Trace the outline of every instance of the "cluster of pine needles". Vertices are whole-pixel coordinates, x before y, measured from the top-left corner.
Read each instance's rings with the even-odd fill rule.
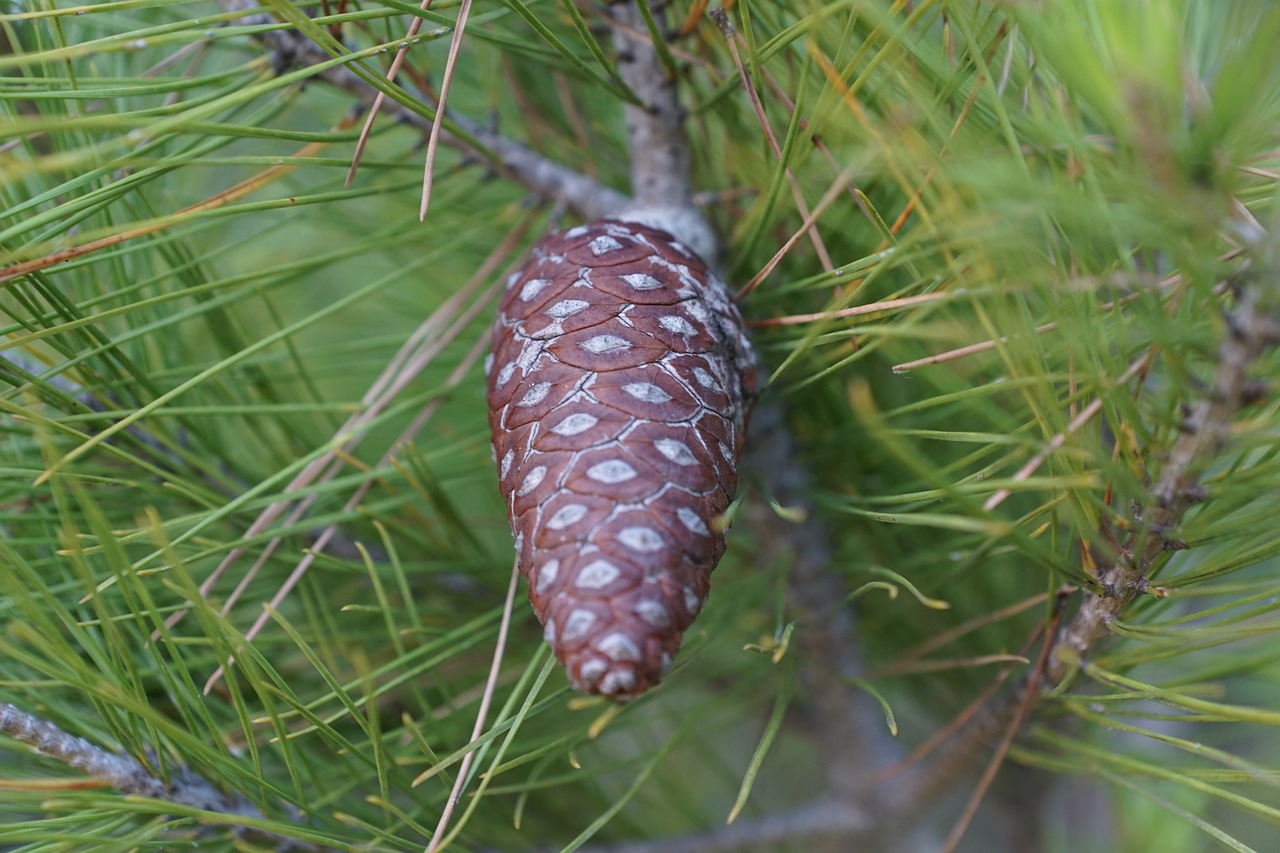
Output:
[[[63,7],[41,0],[0,1],[0,731],[0,850],[460,850],[597,849],[649,839],[655,850],[814,849],[805,831],[876,840],[868,849],[1269,850],[1280,822],[1280,526],[1280,208],[1280,10],[1264,0],[1068,0],[1056,3],[878,0],[644,3],[640,20],[681,93],[698,200],[724,241],[720,264],[750,322],[761,359],[762,417],[728,554],[669,681],[625,710],[570,693],[518,591],[512,604],[510,536],[489,453],[481,366],[494,297],[533,239],[628,187],[623,83],[604,4],[573,0],[472,2],[119,0]],[[893,785],[900,798],[881,820],[869,790]],[[875,713],[831,716],[856,702]]]

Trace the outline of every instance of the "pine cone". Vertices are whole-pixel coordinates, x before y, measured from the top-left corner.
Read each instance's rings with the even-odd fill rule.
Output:
[[[754,388],[754,361],[740,315],[723,284],[692,251],[663,230],[632,222],[606,219],[545,237],[533,250],[527,264],[508,281],[493,332],[493,351],[486,365],[493,444],[523,574],[547,640],[577,689],[624,701],[659,683],[709,592],[709,575],[725,550],[724,534],[716,522],[734,496],[748,399]]]

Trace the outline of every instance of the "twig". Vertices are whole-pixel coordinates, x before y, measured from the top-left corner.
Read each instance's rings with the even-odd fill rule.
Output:
[[[655,48],[654,35],[660,35],[657,22],[639,6],[649,0],[623,0],[609,6],[618,56],[618,76],[639,100],[641,105],[627,104],[624,108],[634,201],[608,214],[661,228],[674,235],[714,266],[718,253],[718,242],[712,229],[693,204],[688,148],[683,129],[684,114],[677,96],[676,81],[662,61],[664,53],[670,59],[670,50]]]
[[[1072,621],[1060,631],[1046,670],[1046,687],[1056,688],[1072,673],[1095,644],[1107,634],[1110,625],[1147,586],[1147,579],[1156,560],[1170,548],[1170,534],[1180,523],[1189,506],[1205,497],[1199,482],[1203,467],[1229,442],[1234,415],[1253,400],[1253,385],[1247,372],[1266,350],[1280,341],[1280,326],[1275,317],[1261,306],[1256,287],[1244,287],[1236,314],[1227,317],[1227,334],[1219,347],[1216,371],[1202,400],[1196,405],[1170,451],[1160,476],[1121,551],[1097,567],[1102,591],[1088,594]]]
[[[278,73],[293,67],[301,67],[321,63],[331,58],[325,51],[296,29],[286,27],[263,32],[254,36],[269,48],[273,67]],[[273,12],[262,7],[258,0],[219,0],[219,6],[225,12],[246,12],[245,16],[227,23],[245,26],[279,25],[279,20]],[[343,65],[320,70],[317,76],[331,83],[340,84],[350,81],[359,81],[358,77]],[[314,10],[305,10],[308,15],[313,14]]]
[[[628,197],[580,173],[549,160],[526,146],[485,128],[480,123],[451,111],[448,118],[452,123],[479,141],[483,148],[474,148],[459,137],[446,133],[443,138],[445,142],[483,159],[491,164],[498,172],[547,200],[571,208],[587,219],[596,219],[615,214],[629,203]],[[403,114],[418,115],[406,110]]]
[[[981,803],[993,782],[1023,721],[1031,709],[1035,692],[1052,646],[1051,637],[1061,618],[1061,598],[1052,628],[1047,632],[1037,664],[1028,676],[1027,688],[1022,699],[1015,707],[1002,738],[960,816],[955,823],[944,844],[943,853],[954,853],[964,836]]]
[[[615,213],[627,204],[628,197],[541,155],[521,144],[486,128],[481,123],[450,110],[446,121],[474,141],[452,132],[445,126],[441,134],[442,142],[488,164],[500,173],[547,200],[573,209],[589,220]],[[258,37],[271,49],[279,67],[306,66],[331,59],[326,53],[300,33],[290,29],[266,32]],[[318,72],[318,78],[353,95],[363,107],[371,107],[380,93],[344,66]],[[430,133],[433,121],[396,102],[391,108],[396,118],[426,134]],[[219,0],[225,11],[256,9],[255,0]],[[241,19],[237,23],[261,24],[275,22],[270,13],[260,12]]]
[[[225,794],[187,768],[176,769],[168,782],[158,777],[139,761],[130,756],[107,751],[82,738],[69,734],[56,725],[6,703],[0,703],[0,731],[43,754],[81,771],[124,794],[145,797],[191,808],[236,817],[261,820],[266,816],[241,793]],[[318,851],[320,847],[258,828],[235,824],[241,828],[272,839],[280,851]]]
[[[47,367],[14,350],[1,350],[0,355],[0,375],[11,373],[24,380],[30,375],[33,387],[50,388],[65,395],[68,399],[92,412],[107,413],[107,407],[101,398],[75,380],[61,373],[39,378],[46,372]],[[184,462],[177,452],[140,423],[136,423],[125,429],[125,434],[140,444],[141,452],[137,458],[157,472],[168,472],[182,470]],[[226,492],[228,487],[208,477],[208,483],[212,489]],[[90,425],[84,431],[91,434],[100,431]],[[177,446],[185,446],[186,442],[180,439]],[[36,385],[37,381],[42,382],[44,386]],[[113,439],[112,444],[118,443]]]
[[[1235,415],[1253,401],[1256,388],[1248,372],[1268,348],[1280,343],[1280,325],[1268,301],[1265,309],[1257,288],[1244,286],[1235,315],[1227,317],[1227,334],[1219,346],[1215,372],[1201,399],[1188,416],[1143,507],[1135,509],[1129,536],[1110,553],[1092,549],[1100,590],[1085,592],[1082,604],[1068,623],[1057,629],[1043,666],[1019,683],[957,740],[925,786],[935,789],[970,764],[964,757],[971,754],[997,731],[1030,713],[1042,699],[1063,687],[1081,667],[1093,648],[1107,636],[1111,626],[1148,587],[1148,578],[1158,559],[1177,544],[1171,535],[1192,505],[1206,497],[1199,476],[1228,443]]]
[[[0,731],[48,756],[86,773],[125,794],[143,796],[220,813],[261,818],[262,812],[241,797],[224,795],[201,778],[189,775],[182,777],[176,776],[169,784],[158,778],[137,760],[129,756],[109,752],[80,737],[71,735],[52,723],[25,712],[10,704],[0,702]]]

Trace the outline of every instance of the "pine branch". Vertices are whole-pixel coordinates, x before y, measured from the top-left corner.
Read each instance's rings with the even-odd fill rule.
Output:
[[[679,104],[675,78],[651,37],[658,31],[650,12],[629,1],[611,6],[619,57],[619,76],[638,95],[644,106],[625,105],[634,200],[546,157],[455,110],[449,110],[442,141],[470,157],[488,164],[501,174],[552,203],[564,205],[590,221],[613,215],[667,229],[705,258],[715,259],[718,243],[710,227],[693,205],[689,171],[689,156],[683,130],[684,113]],[[270,30],[259,37],[270,50],[276,70],[316,64],[331,57],[295,29]],[[355,96],[362,110],[372,108],[379,92],[346,67],[319,70],[318,78]],[[389,107],[396,119],[430,135],[432,121],[394,101]],[[251,0],[218,0],[224,11],[248,11],[259,8]],[[260,12],[238,19],[240,24],[263,24],[275,21],[269,13]]]
[[[14,350],[2,350],[0,354],[0,375],[10,374],[20,383],[31,382],[48,391],[53,391],[65,396],[66,402],[93,412],[105,412],[107,407],[100,398],[76,381],[61,373],[41,379],[36,379],[47,371],[44,366]],[[124,431],[140,444],[145,451],[146,461],[154,463],[159,469],[169,471],[181,470],[183,466],[181,458],[154,435],[136,423]],[[218,488],[219,484],[211,483],[211,487]]]
[[[476,148],[457,135],[446,132],[443,140],[452,146],[489,163],[500,173],[550,202],[564,205],[576,211],[585,219],[592,220],[614,214],[627,205],[628,201],[625,195],[602,185],[589,177],[551,161],[524,145],[485,128],[474,120],[452,110],[448,115],[451,122],[478,140],[483,147]],[[411,111],[402,109],[399,116],[413,115],[417,126],[421,117]]]
[[[811,479],[790,435],[782,404],[774,398],[758,404],[752,414],[752,441],[747,463],[759,481],[765,495],[791,510],[801,521],[788,521],[761,500],[754,503],[750,526],[767,549],[792,562],[788,587],[789,603],[799,612],[802,674],[812,706],[807,723],[824,758],[831,796],[851,809],[882,815],[887,788],[868,788],[869,773],[899,758],[897,747],[887,735],[884,716],[866,693],[853,685],[866,671],[845,584],[832,570],[833,534],[825,518],[815,512],[810,500],[814,490]]]
[[[814,512],[808,497],[813,491],[809,475],[798,455],[779,402],[771,398],[753,409],[749,450],[743,466],[754,474],[766,496],[787,507],[799,521],[787,520],[763,500],[752,501],[748,522],[763,550],[760,562],[787,559],[792,563],[788,591],[791,606],[799,613],[798,647],[792,653],[801,655],[801,676],[810,706],[801,712],[824,763],[826,791],[822,799],[803,807],[780,811],[703,832],[671,838],[592,848],[593,853],[713,853],[717,851],[773,850],[780,844],[831,845],[831,849],[875,848],[911,814],[914,803],[897,795],[915,781],[900,775],[890,784],[875,781],[873,773],[895,761],[900,751],[887,735],[883,714],[854,683],[864,672],[860,643],[844,586],[832,569],[832,531],[824,518]],[[896,849],[909,849],[897,841]]]
[[[546,715],[490,773],[514,780],[502,789],[478,790],[458,844],[495,851],[548,843],[581,811],[559,807],[581,795],[611,803],[595,832],[645,784],[647,801],[625,807],[646,831],[611,852],[940,848],[931,805],[979,780],[949,841],[958,842],[1009,752],[1033,782],[1004,778],[1031,826],[1044,810],[1027,805],[1025,791],[1073,772],[1128,790],[1076,825],[1135,836],[1167,819],[1159,808],[1231,845],[1229,831],[1274,812],[1274,790],[1231,786],[1232,818],[1186,807],[1264,769],[1214,746],[1226,736],[1247,755],[1265,715],[1203,702],[1211,718],[1237,721],[1182,738],[1191,719],[1149,725],[1087,710],[1078,676],[1175,661],[1169,699],[1194,711],[1196,691],[1257,677],[1269,659],[1265,645],[1275,579],[1256,564],[1275,549],[1266,525],[1280,468],[1266,447],[1276,408],[1251,377],[1274,371],[1280,302],[1271,281],[1240,277],[1221,341],[1205,328],[1204,306],[1179,304],[1225,245],[1258,248],[1218,220],[1225,201],[1245,217],[1274,208],[1277,72],[1269,50],[1280,19],[1251,20],[1252,10],[1156,15],[1142,44],[1114,36],[1134,31],[1126,6],[1086,3],[1043,14],[965,15],[966,3],[745,8],[732,63],[709,41],[708,7],[694,2],[680,31],[699,43],[675,45],[666,0],[517,5],[521,15],[473,17],[459,66],[515,49],[532,94],[500,135],[484,105],[498,86],[480,74],[461,75],[448,106],[408,67],[392,86],[378,63],[403,43],[416,64],[452,29],[440,14],[323,0],[219,0],[254,61],[229,69],[197,20],[173,6],[129,3],[126,22],[107,5],[82,17],[29,2],[0,13],[0,122],[14,121],[15,141],[1,145],[13,334],[40,333],[0,356],[0,382],[9,384],[14,614],[58,607],[102,568],[127,569],[137,543],[168,541],[196,568],[260,537],[225,532],[239,506],[205,495],[201,478],[240,485],[187,441],[183,407],[163,410],[175,429],[145,419],[129,392],[56,362],[25,361],[44,343],[65,354],[96,345],[163,354],[159,384],[208,358],[200,345],[219,322],[259,327],[250,287],[285,318],[357,276],[421,257],[423,235],[392,226],[375,234],[359,227],[378,202],[358,186],[336,195],[321,154],[383,95],[404,147],[427,138],[436,110],[459,153],[437,177],[451,193],[437,209],[445,230],[465,220],[488,225],[493,199],[471,195],[478,168],[588,219],[621,214],[659,224],[713,260],[714,238],[691,201],[686,85],[701,93],[704,161],[724,221],[736,221],[735,268],[768,282],[750,301],[788,390],[813,387],[815,405],[786,411],[772,400],[755,409],[745,465],[777,510],[752,498],[738,522],[762,551],[745,557],[786,567],[789,653],[786,724],[817,758],[774,750],[756,781],[756,814],[720,828],[703,807],[679,810],[688,793],[717,785],[714,756],[741,755],[735,726],[674,754],[667,787],[627,761],[654,740],[676,739],[667,726],[612,733],[585,774],[550,774],[562,742],[576,765],[583,721]],[[407,574],[391,557],[366,560],[369,588],[340,571],[281,614],[298,652],[285,641],[260,651],[282,665],[291,709],[277,716],[275,693],[245,694],[250,726],[275,722],[280,745],[263,744],[310,796],[309,813],[335,819],[333,844],[421,847],[441,798],[407,797],[394,768],[425,761],[429,773],[451,772],[437,744],[467,735],[457,710],[476,697],[479,632],[429,590],[490,560],[469,543],[491,519],[492,476],[466,429],[471,409],[445,425],[418,461],[442,481],[409,479],[431,501],[424,513],[389,496],[367,518],[429,575]],[[252,467],[307,439],[300,412],[348,412],[343,394],[359,364],[401,338],[398,303],[315,324],[315,336],[288,331],[278,353],[223,341],[228,357],[206,374],[262,384],[191,400],[203,434]],[[1008,568],[1041,573],[1070,559],[1071,545],[1095,543],[1088,562],[1094,574],[1055,597],[1053,612],[978,697],[901,763],[875,702],[860,683],[866,638],[911,664],[981,627],[973,643],[1017,650]],[[106,749],[0,703],[0,730],[91,775],[84,787],[117,786],[122,809],[327,841],[244,780],[186,755],[200,774],[160,763],[133,741]],[[848,604],[847,526],[883,509],[873,550],[943,593],[964,621],[916,642],[943,624]],[[118,575],[156,601],[99,596],[96,613],[67,612],[68,644],[42,643],[36,633],[11,636],[9,683],[31,683],[29,652],[60,666],[59,655],[90,647],[78,627],[136,631],[127,614],[164,613],[176,589],[162,574]],[[110,470],[88,467],[81,507],[44,491],[32,500],[26,470],[40,465],[44,422],[65,437],[110,430],[101,449],[138,468],[163,498]],[[189,171],[261,164],[260,148],[237,140],[316,137],[294,157],[195,206],[133,223],[190,191]],[[573,170],[601,123],[623,130],[635,200]],[[327,134],[274,121],[303,84],[353,110]],[[6,814],[49,838],[101,821],[101,809],[58,815],[25,789]],[[1098,477],[1154,458],[1138,507],[1098,495]],[[540,144],[541,110],[591,114],[574,145]],[[763,814],[772,782],[813,778],[813,801]],[[927,719],[943,680],[894,681],[893,691]],[[299,520],[346,486],[282,487]],[[420,380],[451,389],[473,356],[450,350]],[[840,387],[855,368],[884,418],[873,424]],[[347,248],[317,277],[301,259],[340,231]],[[1179,432],[1163,425],[1163,388],[1188,388]],[[1105,413],[1120,413],[1113,459],[1090,440]],[[502,791],[522,790],[523,829],[505,825]],[[1035,510],[1014,531],[991,514],[1000,501]],[[296,168],[285,200],[246,197]],[[908,387],[889,377],[897,365],[941,365]],[[1211,541],[1168,580],[1168,551]],[[1050,708],[1073,718],[1073,737],[1052,739]],[[1141,596],[1177,584],[1170,608],[1145,608]],[[182,669],[206,664],[209,646],[182,645]],[[445,261],[473,268],[473,241],[448,251]],[[378,183],[399,186],[402,163],[383,160]],[[425,293],[414,265],[386,278]],[[1156,290],[1131,287],[1147,269],[1169,273]],[[890,321],[866,322],[887,305],[913,308]],[[350,518],[374,472],[334,517]],[[271,63],[284,79],[242,85]],[[1094,501],[1117,522],[1098,537]],[[1145,429],[1136,412],[1159,410],[1161,429]],[[57,548],[77,542],[75,577]],[[769,142],[752,145],[751,105]],[[1193,584],[1253,567],[1239,582]],[[929,659],[930,667],[976,663],[980,658]],[[51,668],[42,677],[75,687],[78,680]],[[867,195],[847,187],[848,174],[865,176]],[[415,708],[433,708],[430,727],[414,721]],[[127,819],[125,845],[147,822]],[[1018,743],[1027,720],[1037,723],[1031,743]]]
[[[618,54],[618,73],[622,80],[640,99],[641,105],[625,105],[624,112],[629,142],[632,190],[637,202],[642,205],[690,208],[689,156],[683,133],[683,111],[679,103],[674,75],[661,63],[654,37],[661,34],[646,31],[646,19],[652,21],[647,0],[625,0],[611,4],[609,11],[614,21],[614,39]]]
[[[146,797],[200,810],[241,818],[264,819],[263,813],[240,793],[224,794],[188,768],[182,768],[172,773],[168,782],[159,778],[140,762],[130,756],[109,752],[80,737],[71,735],[54,724],[5,703],[0,703],[0,731],[43,754],[86,773],[124,794]],[[256,834],[274,840],[278,851],[319,851],[323,848],[253,827],[243,827]]]
[[[273,67],[279,74],[291,68],[318,64],[331,58],[327,53],[303,34],[293,29],[274,29],[254,35],[269,49]],[[276,15],[260,6],[256,0],[219,0],[219,6],[225,12],[246,12],[245,16],[227,23],[242,26],[257,26],[278,25],[279,21]],[[343,66],[320,70],[317,76],[329,82],[340,85],[343,80],[359,80],[351,70]]]
[[[1098,579],[1103,588],[1098,592],[1087,592],[1080,609],[1058,635],[1046,668],[1046,689],[1057,689],[1076,671],[1093,647],[1108,634],[1110,624],[1120,617],[1137,596],[1148,590],[1150,573],[1157,559],[1167,552],[1187,547],[1171,536],[1190,507],[1208,496],[1199,481],[1205,467],[1229,443],[1232,424],[1239,411],[1257,400],[1259,391],[1248,372],[1268,348],[1280,341],[1280,321],[1264,307],[1259,287],[1241,286],[1238,310],[1225,318],[1227,334],[1219,346],[1215,374],[1203,398],[1186,419],[1145,508],[1135,508],[1131,535],[1114,555],[1098,555]]]
[[[909,798],[923,805],[938,796],[951,782],[973,770],[975,756],[1002,733],[1020,726],[1043,700],[1067,687],[1095,647],[1110,634],[1110,625],[1121,617],[1138,596],[1149,591],[1151,572],[1164,554],[1187,546],[1172,535],[1191,507],[1209,496],[1201,481],[1204,470],[1229,444],[1235,416],[1244,408],[1257,402],[1261,390],[1248,373],[1265,353],[1280,342],[1280,322],[1273,310],[1275,283],[1259,281],[1260,272],[1240,277],[1237,310],[1225,316],[1226,334],[1218,348],[1214,374],[1200,401],[1185,418],[1182,430],[1169,451],[1159,479],[1152,487],[1145,506],[1134,505],[1129,537],[1110,554],[1093,550],[1100,590],[1084,592],[1084,599],[1072,618],[1057,630],[1042,667],[1037,667],[970,726],[922,779]]]
[[[753,506],[753,524],[763,542],[775,542],[793,560],[792,603],[804,616],[804,680],[810,691],[817,743],[827,758],[828,797],[812,806],[677,839],[629,844],[616,849],[636,853],[655,849],[696,851],[758,848],[797,838],[862,839],[884,830],[882,796],[886,791],[868,786],[869,770],[889,762],[894,749],[881,734],[884,719],[851,682],[863,669],[852,619],[840,580],[831,573],[831,531],[806,503],[811,486],[794,449],[780,404],[774,403],[755,408],[747,467],[755,467],[769,494],[803,511],[804,522],[788,523],[766,506]],[[620,79],[640,98],[641,105],[625,105],[634,203],[622,216],[664,227],[706,257],[714,257],[716,244],[713,232],[693,205],[688,152],[673,66],[646,0],[611,4]]]
[[[713,264],[718,254],[718,242],[712,229],[693,204],[688,147],[683,126],[684,112],[679,102],[674,64],[647,0],[623,0],[608,7],[614,23],[614,39],[618,54],[618,76],[639,97],[640,105],[624,105],[634,202],[621,212],[621,217],[667,230],[693,248],[695,252]]]
[[[567,206],[589,220],[615,213],[627,204],[627,197],[543,156],[524,145],[487,128],[481,122],[449,109],[442,141],[466,155],[488,164],[497,171],[550,202]],[[257,36],[270,51],[274,67],[279,71],[295,66],[302,67],[329,60],[329,55],[300,32],[293,29],[277,29]],[[355,96],[361,109],[371,108],[379,92],[348,68],[341,66],[318,71],[317,76],[326,82]],[[431,133],[432,120],[396,102],[383,102],[396,119],[412,126],[426,135]],[[219,0],[221,8],[228,12],[259,9],[255,0]],[[236,21],[244,25],[277,23],[270,13],[259,11]],[[462,133],[450,132],[449,124]]]

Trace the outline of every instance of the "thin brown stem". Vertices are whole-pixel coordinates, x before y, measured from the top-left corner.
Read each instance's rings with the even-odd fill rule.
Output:
[[[520,576],[518,562],[513,567],[491,664],[470,740],[474,743],[483,732],[500,672],[513,611],[515,597]],[[435,853],[446,839],[445,832],[462,794],[477,752],[473,749],[464,756],[449,797],[425,853]]]
[[[1033,705],[1033,698],[1052,647],[1052,638],[1062,615],[1060,609],[1055,615],[1054,624],[1046,634],[1039,658],[1028,679],[1026,691],[1007,723],[1004,734],[965,807],[944,843],[943,853],[954,853],[965,834],[982,801],[992,785],[1016,734]]]
[[[717,24],[725,38],[745,91],[751,103],[757,119],[775,157],[781,162],[783,157],[783,151],[769,122],[762,103],[751,81],[739,51],[738,43],[743,40],[723,9],[713,9],[710,14]],[[805,219],[805,224],[797,233],[809,237],[822,268],[829,273],[834,269],[830,256],[815,226],[820,210],[811,214],[797,180],[789,165],[784,165],[784,172],[798,210]],[[841,174],[832,192],[827,193],[831,200],[824,199],[829,205],[852,179],[852,169],[845,169]],[[768,272],[762,272],[753,280],[757,283]]]
[[[367,112],[366,118],[360,134],[344,184],[348,187],[354,178],[375,119],[385,99],[385,93],[379,91]],[[415,15],[410,25],[403,44],[399,47],[386,76],[389,82],[394,81],[407,55],[411,40],[415,38],[424,19]],[[422,0],[419,8],[424,12],[429,8],[433,0]]]
[[[451,40],[444,70],[441,81],[437,106],[429,134],[425,161],[422,194],[419,212],[420,221],[425,220],[430,201],[435,164],[440,142],[448,94],[454,74],[463,36],[472,5],[471,0],[462,0]]]

